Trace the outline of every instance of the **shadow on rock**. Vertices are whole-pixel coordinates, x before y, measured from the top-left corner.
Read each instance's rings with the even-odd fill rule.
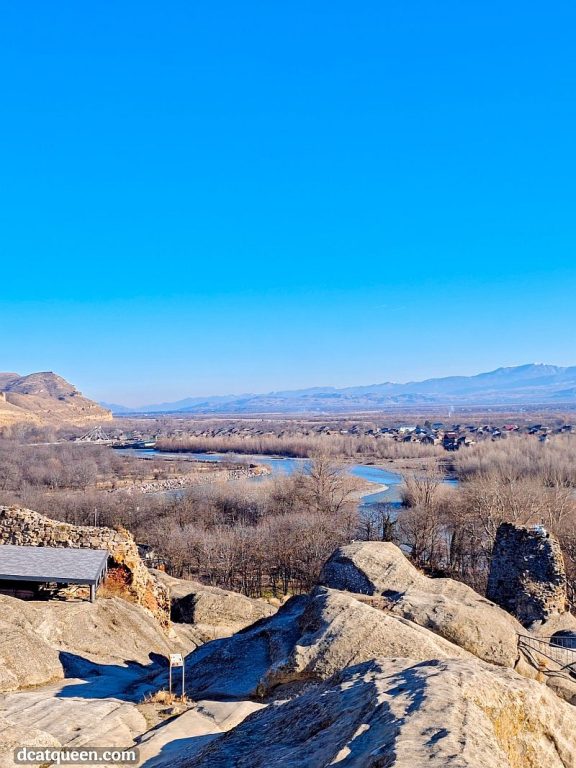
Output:
[[[129,659],[123,664],[100,664],[70,652],[60,652],[60,659],[65,671],[65,677],[81,681],[65,685],[58,694],[58,698],[79,698],[92,699],[115,698],[122,701],[138,702],[148,693],[155,691],[152,681],[167,665],[166,657],[153,653],[149,654],[150,664],[144,664]]]

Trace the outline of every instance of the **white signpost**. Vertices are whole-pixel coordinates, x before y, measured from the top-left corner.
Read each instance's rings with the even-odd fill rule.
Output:
[[[182,654],[178,653],[174,653],[169,655],[169,690],[170,696],[172,693],[172,672],[173,668],[182,668],[182,701],[185,697],[185,671],[184,662]]]

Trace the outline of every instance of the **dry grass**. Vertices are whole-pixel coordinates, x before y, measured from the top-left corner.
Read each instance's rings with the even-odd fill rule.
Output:
[[[458,454],[453,461],[459,478],[465,480],[479,476],[497,475],[504,482],[516,481],[522,479],[536,480],[546,486],[576,486],[576,434],[553,435],[547,443],[541,443],[532,436],[524,435],[511,436],[508,440],[496,442],[486,441]]]
[[[175,694],[170,692],[166,690],[161,690],[154,693],[148,694],[144,697],[143,703],[149,703],[165,705],[170,705],[176,702],[176,698]]]

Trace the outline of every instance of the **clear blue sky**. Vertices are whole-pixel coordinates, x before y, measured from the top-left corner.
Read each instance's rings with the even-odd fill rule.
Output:
[[[1,370],[56,370],[91,396],[132,405],[193,395],[278,389],[320,384],[347,385],[479,371],[531,361],[575,365],[576,275],[576,6],[572,3],[369,0],[362,3],[333,0],[274,2],[104,0],[95,3],[35,0],[3,4],[0,14],[1,121],[0,254]]]

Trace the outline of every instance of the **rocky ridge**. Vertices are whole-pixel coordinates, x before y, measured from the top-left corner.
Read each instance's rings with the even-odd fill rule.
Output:
[[[576,763],[576,741],[573,734],[574,711],[549,690],[535,682],[522,679],[513,672],[471,660],[430,660],[418,663],[409,658],[380,658],[365,663],[346,667],[323,684],[311,687],[295,698],[279,705],[272,705],[253,714],[227,734],[216,738],[198,753],[171,764],[197,768],[266,768],[273,766],[288,768],[324,768],[334,764],[359,768],[414,768],[426,765],[432,768],[572,768]]]
[[[71,384],[53,372],[40,372],[21,377],[17,374],[0,373],[0,426],[11,426],[21,423],[40,426],[85,425],[112,420],[111,412],[85,397]]]
[[[205,644],[187,658],[188,693],[194,700],[259,701],[266,704],[224,735],[216,729],[185,742],[180,750],[171,753],[169,763],[159,754],[149,766],[229,767],[268,766],[319,768],[334,764],[371,768],[457,765],[472,768],[573,768],[576,764],[576,738],[573,733],[574,710],[533,662],[518,650],[518,631],[527,632],[514,617],[462,584],[446,579],[429,579],[414,568],[396,546],[384,543],[362,542],[338,549],[325,565],[320,584],[311,594],[290,599],[274,616],[263,619],[231,637]]]
[[[241,594],[187,580],[174,578],[159,570],[152,570],[153,575],[169,590],[171,602],[171,617],[174,623],[194,626],[195,635],[204,642],[222,637],[227,637],[262,619],[273,615],[277,610],[264,600],[249,598]]]
[[[522,631],[521,625],[509,614],[464,584],[447,578],[430,579],[419,572],[393,543],[359,542],[338,549],[325,564],[319,582],[331,588],[357,593],[379,596],[388,601],[390,612],[427,628],[484,660],[502,666],[513,666],[517,658],[517,633]]]
[[[277,768],[325,768],[331,764],[360,768],[412,768],[416,766],[476,768],[576,768],[575,711],[533,661],[518,650],[517,632],[531,633],[511,615],[465,586],[449,579],[429,579],[412,566],[399,549],[387,543],[362,542],[339,548],[325,565],[320,584],[309,594],[291,598],[275,614],[266,604],[160,574],[154,575],[172,590],[172,600],[186,618],[199,624],[178,625],[171,640],[142,606],[115,599],[99,599],[96,604],[25,604],[20,624],[15,620],[16,602],[12,597],[0,601],[0,621],[38,642],[38,678],[51,681],[34,688],[7,692],[0,699],[0,745],[12,745],[17,737],[71,744],[139,744],[144,768]],[[188,703],[165,708],[142,698],[167,686],[167,670],[155,657],[177,649],[185,651]],[[229,632],[237,625],[244,626],[230,636],[203,643],[189,633],[208,625]],[[536,629],[544,635],[567,623],[566,615],[551,617]],[[15,639],[12,643],[11,687],[19,686]],[[9,657],[0,644],[0,657]],[[153,710],[161,721],[149,719]]]

